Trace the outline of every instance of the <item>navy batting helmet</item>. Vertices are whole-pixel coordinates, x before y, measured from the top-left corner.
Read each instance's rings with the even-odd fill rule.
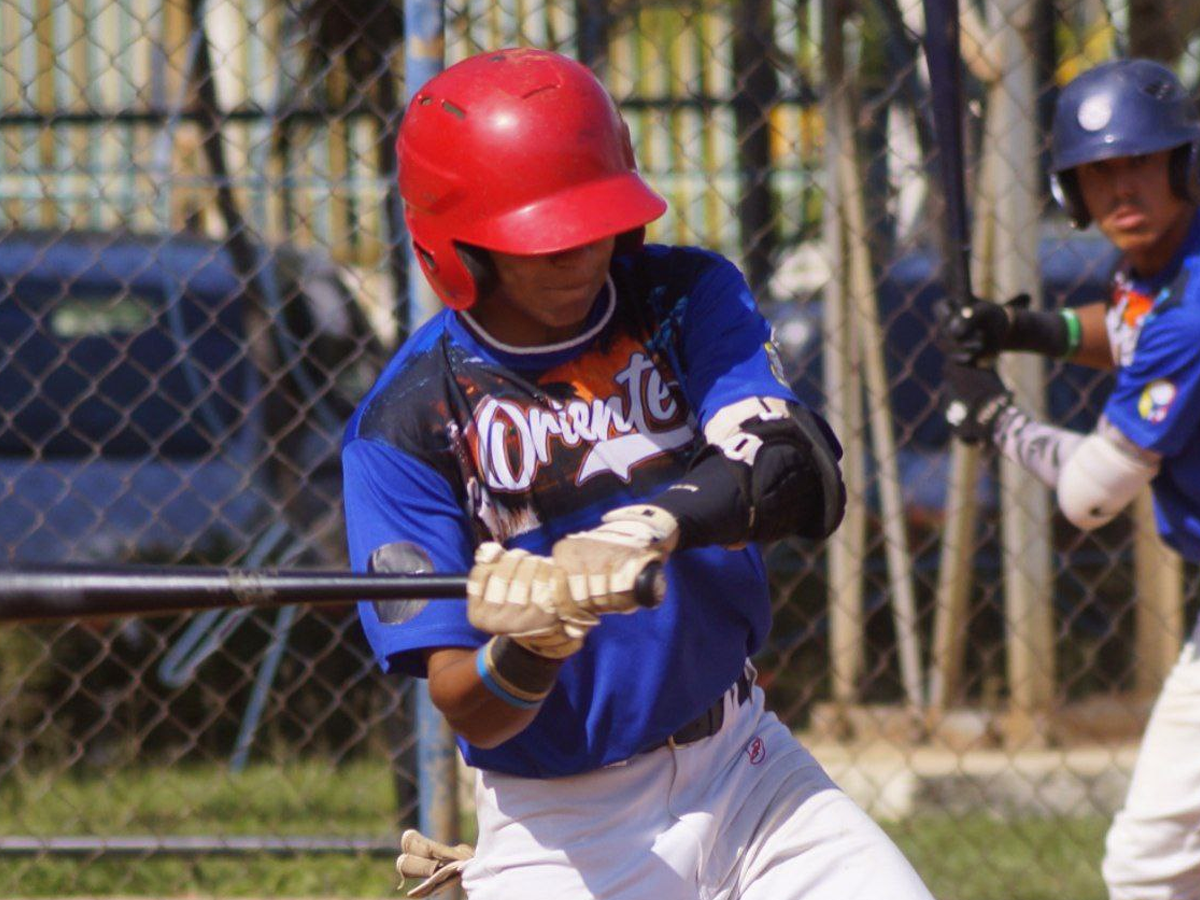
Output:
[[[1171,187],[1179,197],[1194,202],[1200,199],[1200,124],[1191,101],[1177,77],[1167,68],[1148,59],[1109,61],[1078,76],[1062,90],[1057,100],[1052,139],[1052,187],[1056,198],[1077,228],[1085,228],[1091,221],[1074,170],[1078,165],[1112,158],[1141,155],[1173,149],[1170,168]]]

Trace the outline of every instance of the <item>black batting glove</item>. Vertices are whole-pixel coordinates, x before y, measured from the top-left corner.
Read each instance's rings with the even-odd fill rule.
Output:
[[[1017,349],[1010,344],[1017,316],[1030,305],[1030,296],[1021,294],[1002,304],[975,298],[970,305],[963,306],[954,305],[942,299],[934,307],[940,345],[949,359],[963,365],[971,365],[993,358],[1002,350]]]
[[[968,444],[986,443],[991,440],[997,418],[1011,404],[1012,396],[993,368],[964,365],[948,360],[944,368],[947,402],[945,417],[956,437]]]

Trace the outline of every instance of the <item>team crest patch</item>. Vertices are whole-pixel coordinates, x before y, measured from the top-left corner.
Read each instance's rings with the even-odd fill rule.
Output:
[[[1164,379],[1160,379],[1152,382],[1145,387],[1139,399],[1138,410],[1141,417],[1150,423],[1157,424],[1165,420],[1177,394],[1177,389],[1171,381]]]

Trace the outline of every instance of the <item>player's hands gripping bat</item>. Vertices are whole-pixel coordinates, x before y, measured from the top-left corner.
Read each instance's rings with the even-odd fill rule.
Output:
[[[993,368],[958,364],[948,360],[945,367],[946,389],[947,399],[946,418],[956,436],[967,444],[978,444],[990,441],[997,418],[1011,402],[1011,394]]]
[[[550,559],[519,549],[506,550],[497,542],[485,542],[477,550],[467,585],[467,618],[473,626],[492,635],[508,637],[538,656],[556,660],[568,657],[580,649],[587,634],[600,620],[573,599],[568,583],[568,574]]]
[[[579,607],[596,614],[633,612],[640,608],[633,593],[639,573],[649,566],[660,562],[678,545],[680,534],[678,521],[666,510],[651,504],[640,504],[612,510],[603,516],[601,525],[590,530],[569,535],[553,545],[553,560],[566,574],[572,598]]]
[[[1072,310],[1041,311],[1029,309],[1030,299],[1027,294],[1020,294],[1001,305],[977,298],[965,307],[942,301],[935,308],[940,343],[949,360],[961,364],[987,365],[1000,351],[1020,351],[1036,353],[1051,357],[1068,357],[1078,346],[1080,325],[1077,314]]]
[[[941,300],[934,307],[939,341],[947,357],[955,363],[969,365],[989,362],[1003,350],[1014,349],[1009,343],[1020,312],[1028,308],[1030,301],[1029,295],[1021,294],[1002,304],[976,298],[966,306]]]
[[[538,656],[560,660],[578,651],[600,614],[631,612],[660,603],[664,590],[660,563],[679,540],[675,518],[657,508],[634,506],[608,512],[598,528],[568,536],[555,545],[552,559],[490,542],[480,545],[467,584],[468,618],[472,625],[491,634],[508,636]]]
[[[474,856],[474,848],[464,843],[451,847],[426,837],[414,829],[404,831],[401,840],[401,854],[396,861],[397,872],[405,879],[425,879],[420,884],[408,891],[407,896],[416,900],[435,895],[459,884],[463,865]]]

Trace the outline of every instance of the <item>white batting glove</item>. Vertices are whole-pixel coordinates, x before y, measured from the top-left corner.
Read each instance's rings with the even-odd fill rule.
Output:
[[[599,620],[573,600],[566,573],[550,559],[518,549],[506,550],[498,543],[486,542],[478,548],[467,585],[468,619],[474,627],[494,635],[507,635],[537,655],[552,659],[563,659],[579,650],[587,633]]]
[[[396,871],[405,879],[421,878],[426,880],[406,893],[409,898],[422,898],[431,896],[457,885],[461,878],[461,871],[466,861],[474,857],[474,849],[468,844],[459,844],[453,847],[431,840],[412,828],[404,832],[401,839],[402,854],[396,860]]]
[[[571,596],[579,608],[595,614],[633,612],[640,608],[635,599],[633,590],[636,579],[646,565],[663,560],[679,542],[679,523],[669,512],[651,504],[639,504],[613,510],[604,516],[601,525],[591,530],[570,535],[558,541],[553,548],[553,561],[566,573]]]

